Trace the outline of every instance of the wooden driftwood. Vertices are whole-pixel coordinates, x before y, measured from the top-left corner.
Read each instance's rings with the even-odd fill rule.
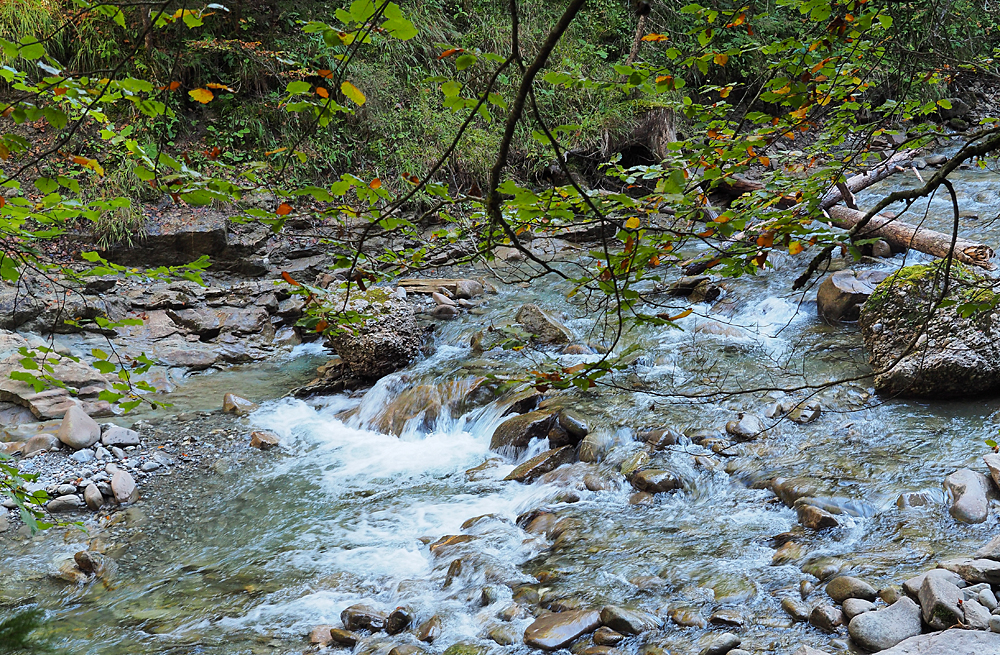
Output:
[[[951,249],[952,235],[906,223],[885,215],[880,214],[873,217],[867,225],[857,234],[857,238],[880,238],[889,243],[893,250],[902,251],[913,249],[940,258],[947,257]],[[964,263],[990,270],[997,268],[990,262],[995,252],[988,246],[959,237],[956,241],[954,253],[955,258]],[[827,209],[831,224],[843,229],[850,229],[865,217],[865,212],[838,205]]]

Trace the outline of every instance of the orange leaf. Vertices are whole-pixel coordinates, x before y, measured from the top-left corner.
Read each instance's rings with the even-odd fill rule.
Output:
[[[278,207],[276,211],[277,215],[281,216],[285,216],[291,213],[293,208],[290,204],[282,202]]]
[[[697,236],[705,238],[713,236],[715,233],[715,229],[713,228],[714,229],[709,229],[703,232],[698,234]]]
[[[669,40],[669,36],[662,34],[655,33],[651,33],[642,37],[641,41],[648,42],[660,42]]]
[[[459,52],[464,52],[464,49],[456,48],[449,48],[442,52],[437,58],[439,60],[446,58]]]
[[[223,84],[219,83],[209,83],[204,86],[211,89],[223,90],[233,92],[233,89]]]
[[[209,90],[202,88],[197,88],[188,92],[189,96],[194,100],[202,104],[206,104],[214,99],[214,94]]]
[[[332,79],[333,75],[332,71],[327,69],[322,69],[317,72],[317,75],[325,79]]]
[[[317,95],[323,98],[327,98],[329,97],[329,93],[327,89],[323,87],[317,87],[316,90]]]
[[[382,183],[381,182],[380,178],[374,178],[369,184],[369,188],[376,190],[380,188]]]
[[[753,261],[759,268],[763,268],[764,264],[766,261],[768,253],[764,252],[754,257]]]
[[[721,66],[725,66],[727,63],[729,58],[727,54],[723,53],[717,53],[713,58],[714,63]]]
[[[764,248],[772,247],[775,235],[773,231],[767,231],[762,234],[757,238],[756,242],[758,246]]]
[[[745,18],[745,13],[741,13],[737,18],[727,25],[727,27],[732,27],[741,25],[745,22],[746,16]]]
[[[770,161],[769,157],[765,156],[760,156],[758,159],[763,166],[768,167],[770,166]]]
[[[670,321],[675,321],[685,317],[693,313],[693,307],[683,311],[679,314],[672,316],[663,313],[657,314],[657,317]]]
[[[67,93],[67,89],[64,87],[59,87],[54,89],[54,94],[55,96],[59,96],[63,95]]]
[[[280,276],[288,283],[296,287],[301,286],[297,281],[295,281],[289,273],[283,271]]]
[[[320,320],[317,324],[315,330],[318,334],[322,332],[329,327],[329,323],[325,320]]]
[[[800,253],[804,250],[804,246],[798,241],[794,241],[789,244],[789,255],[795,255]]]
[[[720,90],[720,97],[723,98],[727,98],[730,94],[733,88],[732,86],[727,86]]]

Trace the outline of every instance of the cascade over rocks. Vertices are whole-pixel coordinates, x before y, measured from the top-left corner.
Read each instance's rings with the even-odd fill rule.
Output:
[[[1000,324],[995,307],[966,318],[959,314],[961,305],[971,303],[981,305],[995,302],[992,280],[956,262],[952,264],[948,300],[955,301],[952,305],[938,308],[930,315],[929,308],[940,299],[943,288],[944,267],[942,259],[934,263],[906,267],[882,281],[861,310],[859,321],[871,364],[875,371],[875,389],[883,395],[942,398],[959,397],[985,393],[1000,387]]]

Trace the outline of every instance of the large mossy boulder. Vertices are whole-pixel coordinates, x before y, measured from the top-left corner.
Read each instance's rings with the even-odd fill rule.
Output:
[[[377,287],[358,294],[348,303],[348,308],[367,317],[361,324],[350,325],[328,339],[327,345],[340,356],[348,372],[355,377],[368,380],[378,379],[408,365],[419,354],[423,334],[416,321],[412,307],[404,299]]]
[[[879,284],[862,309],[859,322],[875,375],[875,390],[882,395],[941,398],[960,397],[986,393],[1000,388],[1000,327],[996,305],[1000,299],[994,290],[995,281],[954,261],[946,277],[944,260],[931,263],[905,267]],[[940,304],[947,276],[948,280],[945,302]]]

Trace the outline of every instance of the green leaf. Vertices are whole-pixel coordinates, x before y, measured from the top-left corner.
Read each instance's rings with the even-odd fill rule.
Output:
[[[116,368],[116,365],[110,362],[102,360],[98,360],[93,363],[93,367],[103,374],[106,374],[114,372]]]
[[[288,84],[286,88],[286,92],[291,95],[311,92],[312,85],[307,82],[299,80],[300,81],[293,81]]]
[[[37,178],[34,183],[35,187],[43,194],[49,194],[55,192],[60,187],[56,180],[49,178]]]
[[[941,99],[937,101],[937,105],[945,109],[951,109],[952,107],[952,103],[947,99]]]
[[[18,54],[26,60],[35,60],[39,59],[45,55],[45,48],[36,38],[27,36],[21,39]]]
[[[458,57],[455,62],[456,69],[460,71],[468,69],[477,62],[477,57],[474,55],[466,53]]]

